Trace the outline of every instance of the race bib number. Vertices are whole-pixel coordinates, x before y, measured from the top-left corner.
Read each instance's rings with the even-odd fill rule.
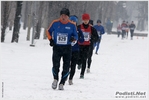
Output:
[[[132,30],[134,30],[134,28],[129,28]]]
[[[90,32],[83,32],[84,38],[85,41],[89,41],[90,38],[89,33]]]
[[[68,33],[57,33],[57,44],[67,44],[68,38]]]
[[[97,32],[99,37],[101,36],[100,31]]]

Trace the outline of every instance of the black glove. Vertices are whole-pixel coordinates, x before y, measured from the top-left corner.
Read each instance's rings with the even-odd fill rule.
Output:
[[[52,39],[48,41],[50,41],[50,46],[54,46],[54,40]]]
[[[73,42],[75,40],[73,36],[70,38],[70,42]]]

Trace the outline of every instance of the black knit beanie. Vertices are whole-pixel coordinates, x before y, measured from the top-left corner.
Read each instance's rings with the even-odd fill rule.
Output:
[[[65,8],[62,8],[61,12],[60,10],[60,15],[64,14],[68,16],[70,15],[69,9]]]

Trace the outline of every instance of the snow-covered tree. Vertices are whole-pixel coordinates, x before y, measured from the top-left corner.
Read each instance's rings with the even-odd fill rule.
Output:
[[[5,32],[8,25],[9,9],[9,2],[7,1],[3,1],[2,4],[2,12],[1,23],[2,21],[1,26],[2,26],[1,31],[2,29],[1,34],[1,42],[4,42],[5,38]]]
[[[22,5],[23,1],[17,1],[17,5],[16,12],[15,16],[14,25],[13,33],[11,42],[18,42],[19,36],[19,31],[21,26],[20,19],[22,15],[21,14]]]

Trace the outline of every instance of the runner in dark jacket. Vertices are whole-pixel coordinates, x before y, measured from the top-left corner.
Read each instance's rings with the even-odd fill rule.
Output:
[[[88,59],[87,59],[87,73],[90,73],[91,62],[92,63],[92,54],[93,54],[94,44],[93,42],[90,43],[90,47],[89,47]],[[89,23],[90,25],[93,26],[93,20],[89,20]],[[96,32],[96,30],[93,28],[93,34],[94,34],[94,32]],[[96,34],[96,33],[95,33]]]
[[[133,37],[134,31],[136,27],[133,21],[132,22],[129,26],[130,30],[131,35],[130,33],[131,39],[132,41],[133,39]]]

